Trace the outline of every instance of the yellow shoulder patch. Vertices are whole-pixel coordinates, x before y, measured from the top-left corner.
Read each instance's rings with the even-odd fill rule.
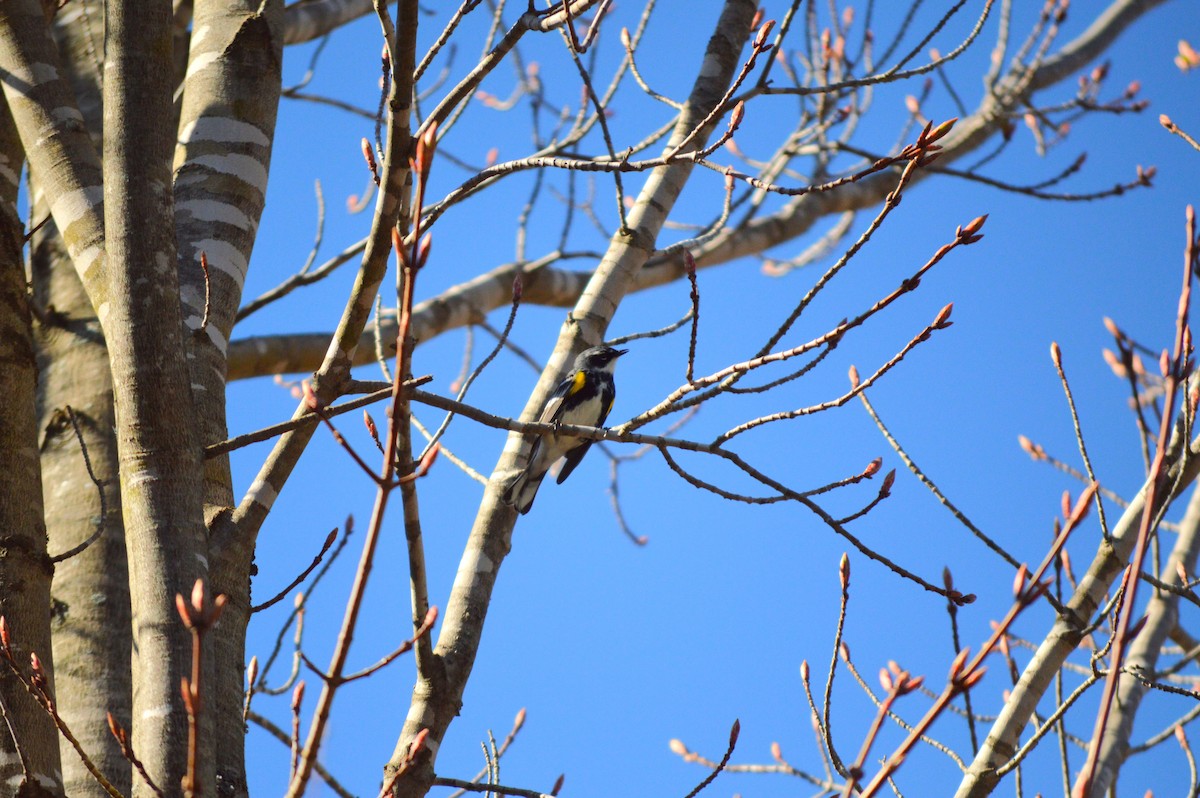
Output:
[[[568,392],[568,397],[575,394],[582,390],[586,382],[586,375],[583,370],[579,370],[574,374],[571,386]]]

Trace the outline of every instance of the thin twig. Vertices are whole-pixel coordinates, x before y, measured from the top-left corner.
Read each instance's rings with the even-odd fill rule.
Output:
[[[335,527],[328,535],[323,544],[321,549],[314,557],[311,563],[285,588],[267,601],[251,607],[250,612],[253,614],[269,608],[284,598],[287,594],[301,583],[321,562],[325,554],[336,540],[339,530]]]
[[[72,408],[68,405],[63,409],[71,424],[76,438],[79,443],[86,470],[89,478],[96,487],[99,499],[99,514],[94,532],[83,542],[63,553],[50,557],[50,563],[55,564],[75,556],[83,552],[100,538],[106,528],[107,510],[107,500],[102,481],[96,476],[82,432],[78,419]]]
[[[735,720],[731,729],[727,748],[722,758],[713,769],[711,773],[694,788],[685,798],[694,798],[702,791],[708,787],[727,766],[735,748],[740,731],[740,722]]]

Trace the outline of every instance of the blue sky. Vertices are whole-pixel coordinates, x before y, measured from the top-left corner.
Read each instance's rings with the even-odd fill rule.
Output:
[[[972,520],[1024,561],[1041,560],[1062,493],[1081,486],[1027,457],[1016,444],[1023,433],[1074,465],[1079,459],[1063,394],[1049,357],[1051,341],[1061,344],[1093,461],[1104,485],[1130,496],[1144,479],[1125,386],[1102,361],[1106,315],[1153,349],[1170,345],[1182,265],[1184,205],[1195,201],[1200,155],[1159,127],[1159,112],[1200,134],[1194,80],[1171,64],[1179,37],[1199,38],[1195,5],[1174,1],[1146,16],[1112,48],[1107,98],[1136,78],[1151,105],[1144,114],[1096,115],[1077,122],[1067,140],[1039,158],[1026,128],[985,173],[1020,185],[1046,180],[1086,151],[1086,167],[1060,189],[1084,194],[1131,180],[1139,163],[1159,169],[1152,189],[1088,203],[1046,202],[947,177],[916,185],[847,273],[834,282],[794,333],[798,343],[870,305],[954,236],[954,227],[987,212],[984,241],[953,253],[911,294],[838,349],[822,368],[771,396],[728,399],[701,412],[682,434],[702,441],[748,417],[823,400],[844,392],[850,364],[869,374],[952,301],[954,326],[917,349],[869,395],[907,451]],[[743,732],[733,761],[769,763],[771,741],[800,769],[821,773],[798,673],[805,659],[823,688],[836,619],[839,559],[848,546],[802,507],[733,505],[682,483],[654,454],[621,466],[620,489],[626,520],[649,544],[637,548],[621,533],[608,505],[608,459],[594,451],[564,486],[547,485],[516,529],[513,551],[503,567],[465,704],[439,753],[439,774],[467,778],[479,769],[489,728],[502,739],[520,707],[528,710],[527,724],[501,766],[502,783],[546,790],[565,771],[567,795],[685,795],[706,773],[668,751],[671,737],[718,759],[734,718]],[[876,456],[900,472],[891,498],[852,528],[865,542],[933,582],[948,565],[959,587],[981,598],[959,614],[963,641],[977,646],[1008,606],[1013,571],[967,534],[902,467],[858,403],[742,437],[737,450],[801,490],[855,473]],[[349,215],[344,200],[367,185],[357,141],[371,134],[371,122],[326,107],[283,102],[268,205],[245,291],[250,298],[295,272],[308,253],[316,215],[312,181],[321,179],[328,207],[323,259],[366,234],[370,214]],[[309,562],[327,531],[354,513],[360,530],[319,590],[307,624],[305,651],[318,663],[328,658],[373,497],[372,487],[322,432],[283,492],[260,537],[256,601],[274,593]],[[878,669],[891,658],[938,686],[953,655],[943,602],[852,552],[852,594],[846,634],[855,662],[875,690]],[[711,371],[751,355],[829,262],[772,278],[748,259],[702,271],[698,371]],[[408,705],[413,665],[403,659],[379,676],[341,691],[321,758],[358,795],[373,795]],[[516,219],[533,179],[515,176],[442,218],[416,292],[421,300],[514,257]],[[482,489],[443,459],[420,487],[432,602],[443,607]],[[655,89],[680,98],[687,90],[720,4],[661,2],[638,64]],[[350,666],[372,663],[407,636],[409,609],[402,526],[399,512],[390,516]],[[688,341],[681,335],[634,343],[618,370],[619,397],[610,422],[619,422],[654,404],[682,381]],[[380,36],[369,18],[332,37],[308,89],[375,107]],[[333,329],[354,275],[353,265],[250,318],[233,336]],[[493,146],[504,160],[529,152],[528,111],[497,112],[475,103],[442,147],[459,158],[479,164]],[[230,386],[230,432],[248,431],[290,416],[296,400],[267,378]],[[537,376],[517,358],[502,354],[473,388],[469,400],[496,413],[518,414]],[[675,284],[627,298],[609,330],[612,336],[661,327],[688,309],[687,285]],[[1170,794],[1186,788],[1186,764],[1173,741],[1129,768],[1122,789]],[[855,753],[874,710],[842,668],[835,687],[835,739],[844,757]],[[794,117],[794,99],[776,98],[751,105],[737,143],[761,158]],[[554,104],[577,103],[577,78],[557,35],[526,45]],[[446,394],[460,367],[465,333],[457,330],[419,347],[413,369]],[[904,120],[908,84],[879,90],[857,143],[886,149]],[[900,772],[905,794],[944,794],[959,782],[957,765],[925,747]],[[270,795],[284,788],[287,750],[252,726],[249,738],[252,790]],[[618,142],[632,143],[667,119],[666,111],[630,91],[615,103],[611,124]],[[491,472],[504,434],[458,419],[445,444],[484,473]],[[536,358],[548,357],[565,311],[524,306],[512,337]],[[788,796],[816,791],[788,776],[723,776],[707,795]],[[992,20],[976,47],[947,70],[968,107],[974,107],[996,25]],[[703,224],[720,208],[720,178],[705,173],[688,186],[673,220]],[[547,198],[534,212],[528,252],[537,257],[558,240],[562,203]],[[1134,731],[1139,741],[1187,710],[1186,700],[1155,697]],[[249,652],[265,655],[286,612],[287,601],[252,624]],[[1026,772],[1026,791],[1054,793],[1061,781],[1049,749]],[[630,2],[606,26],[598,74],[618,57],[617,31],[638,9]],[[244,491],[268,450],[261,444],[234,455],[235,483]],[[997,657],[975,705],[993,713],[1008,681]],[[484,20],[471,18],[454,69],[460,75],[481,47]],[[1070,544],[1079,570],[1090,560],[1100,533],[1093,520]],[[828,499],[831,512],[849,512],[875,495],[873,483]],[[1052,618],[1040,607],[1019,621],[1017,634],[1039,641]],[[285,84],[304,75],[312,45],[286,51]],[[939,121],[957,113],[939,84],[922,110]],[[442,159],[435,167],[435,196],[468,175]],[[934,735],[965,749],[964,723],[945,717]],[[501,67],[483,87],[501,98],[512,92],[512,69]],[[951,23],[933,44],[946,53],[963,37],[969,21]],[[834,220],[769,254],[783,259],[802,251]],[[288,725],[286,700],[259,698],[255,708]],[[612,185],[600,179],[596,207],[612,228]],[[372,448],[352,414],[339,424],[365,455]],[[1077,3],[1063,40],[1081,32],[1093,10]],[[422,42],[432,40],[448,11],[422,18]],[[913,696],[900,705],[905,718],[917,719],[929,700]],[[736,476],[695,459],[696,470],[738,484]],[[1092,715],[1084,711],[1070,730],[1088,738]],[[882,756],[900,739],[893,726],[874,751]],[[1044,97],[1064,99],[1074,91],[1073,79]],[[601,246],[581,223],[579,246]],[[491,339],[480,333],[474,359],[479,362]],[[659,246],[689,235],[668,229]],[[897,24],[880,9],[880,29]]]

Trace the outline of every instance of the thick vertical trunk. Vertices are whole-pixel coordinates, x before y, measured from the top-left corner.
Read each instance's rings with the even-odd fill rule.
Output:
[[[134,656],[133,691],[133,739],[136,750],[160,788],[177,794],[188,764],[188,719],[179,688],[190,671],[193,641],[174,609],[175,594],[190,594],[194,581],[207,576],[207,550],[203,520],[201,467],[179,299],[172,206],[170,160],[176,134],[172,122],[172,19],[170,2],[138,4],[113,3],[108,8],[104,82],[104,220],[108,296],[99,313],[108,344],[113,378],[121,485],[131,588]],[[205,768],[198,776],[201,791],[213,788],[212,749],[202,740],[198,760]],[[134,782],[134,795],[150,793],[140,780]]]
[[[190,74],[185,83],[175,154],[175,229],[183,320],[190,336],[190,380],[195,393],[194,425],[200,444],[227,438],[225,380],[227,350],[265,200],[282,74],[281,2],[216,2],[201,0],[194,7],[194,28],[206,32],[193,40],[189,61],[207,66]],[[212,667],[207,718],[216,742],[217,791],[222,795],[245,795],[244,728],[241,718],[245,660],[245,631],[249,619],[252,548],[242,545],[229,519],[235,502],[227,456],[204,463],[204,503],[211,530],[211,583],[213,591],[226,594],[228,601],[219,626],[209,638]],[[202,252],[208,265],[207,287],[201,264]]]
[[[131,727],[130,636],[129,589],[119,487],[111,374],[100,324],[76,274],[56,225],[51,220],[32,238],[30,255],[35,303],[54,310],[34,326],[40,371],[38,408],[46,523],[52,552],[63,552],[87,539],[101,522],[104,531],[84,552],[56,564],[52,593],[56,611],[52,617],[56,682],[60,711],[95,764],[123,794],[130,794],[132,769],[108,729],[106,713],[111,712],[124,726]],[[104,31],[102,2],[81,0],[56,14],[54,31],[66,78],[73,90],[87,133],[98,151],[102,141],[102,109],[99,85]],[[68,795],[84,798],[105,798],[106,794],[64,739],[61,743],[64,787]],[[67,406],[72,407],[84,438],[94,474],[103,483],[104,503],[89,478],[75,432],[62,420]],[[45,219],[51,211],[41,201],[30,215],[35,220]],[[31,176],[31,196],[44,196],[35,174]]]
[[[20,144],[8,110],[0,103],[0,396],[4,397],[5,409],[0,415],[0,491],[5,500],[0,503],[0,613],[11,627],[13,652],[21,668],[28,674],[30,653],[36,653],[51,676],[50,584],[53,567],[48,557],[39,464],[35,404],[37,376],[24,269],[21,258],[23,227],[15,206],[22,160]],[[0,722],[0,784],[8,791],[24,780],[31,795],[62,794],[57,732],[49,717],[7,668],[0,666],[0,706],[6,722]]]

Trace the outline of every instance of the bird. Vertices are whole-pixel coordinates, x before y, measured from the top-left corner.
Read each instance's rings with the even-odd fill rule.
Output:
[[[537,422],[561,425],[601,427],[609,414],[615,399],[615,385],[613,377],[617,359],[629,350],[600,345],[585,350],[576,357],[570,373],[558,385],[543,407]],[[556,480],[559,485],[571,474],[594,441],[547,431],[535,436],[525,469],[507,485],[501,499],[522,514],[528,513],[543,479],[552,466],[562,457],[566,460]]]

